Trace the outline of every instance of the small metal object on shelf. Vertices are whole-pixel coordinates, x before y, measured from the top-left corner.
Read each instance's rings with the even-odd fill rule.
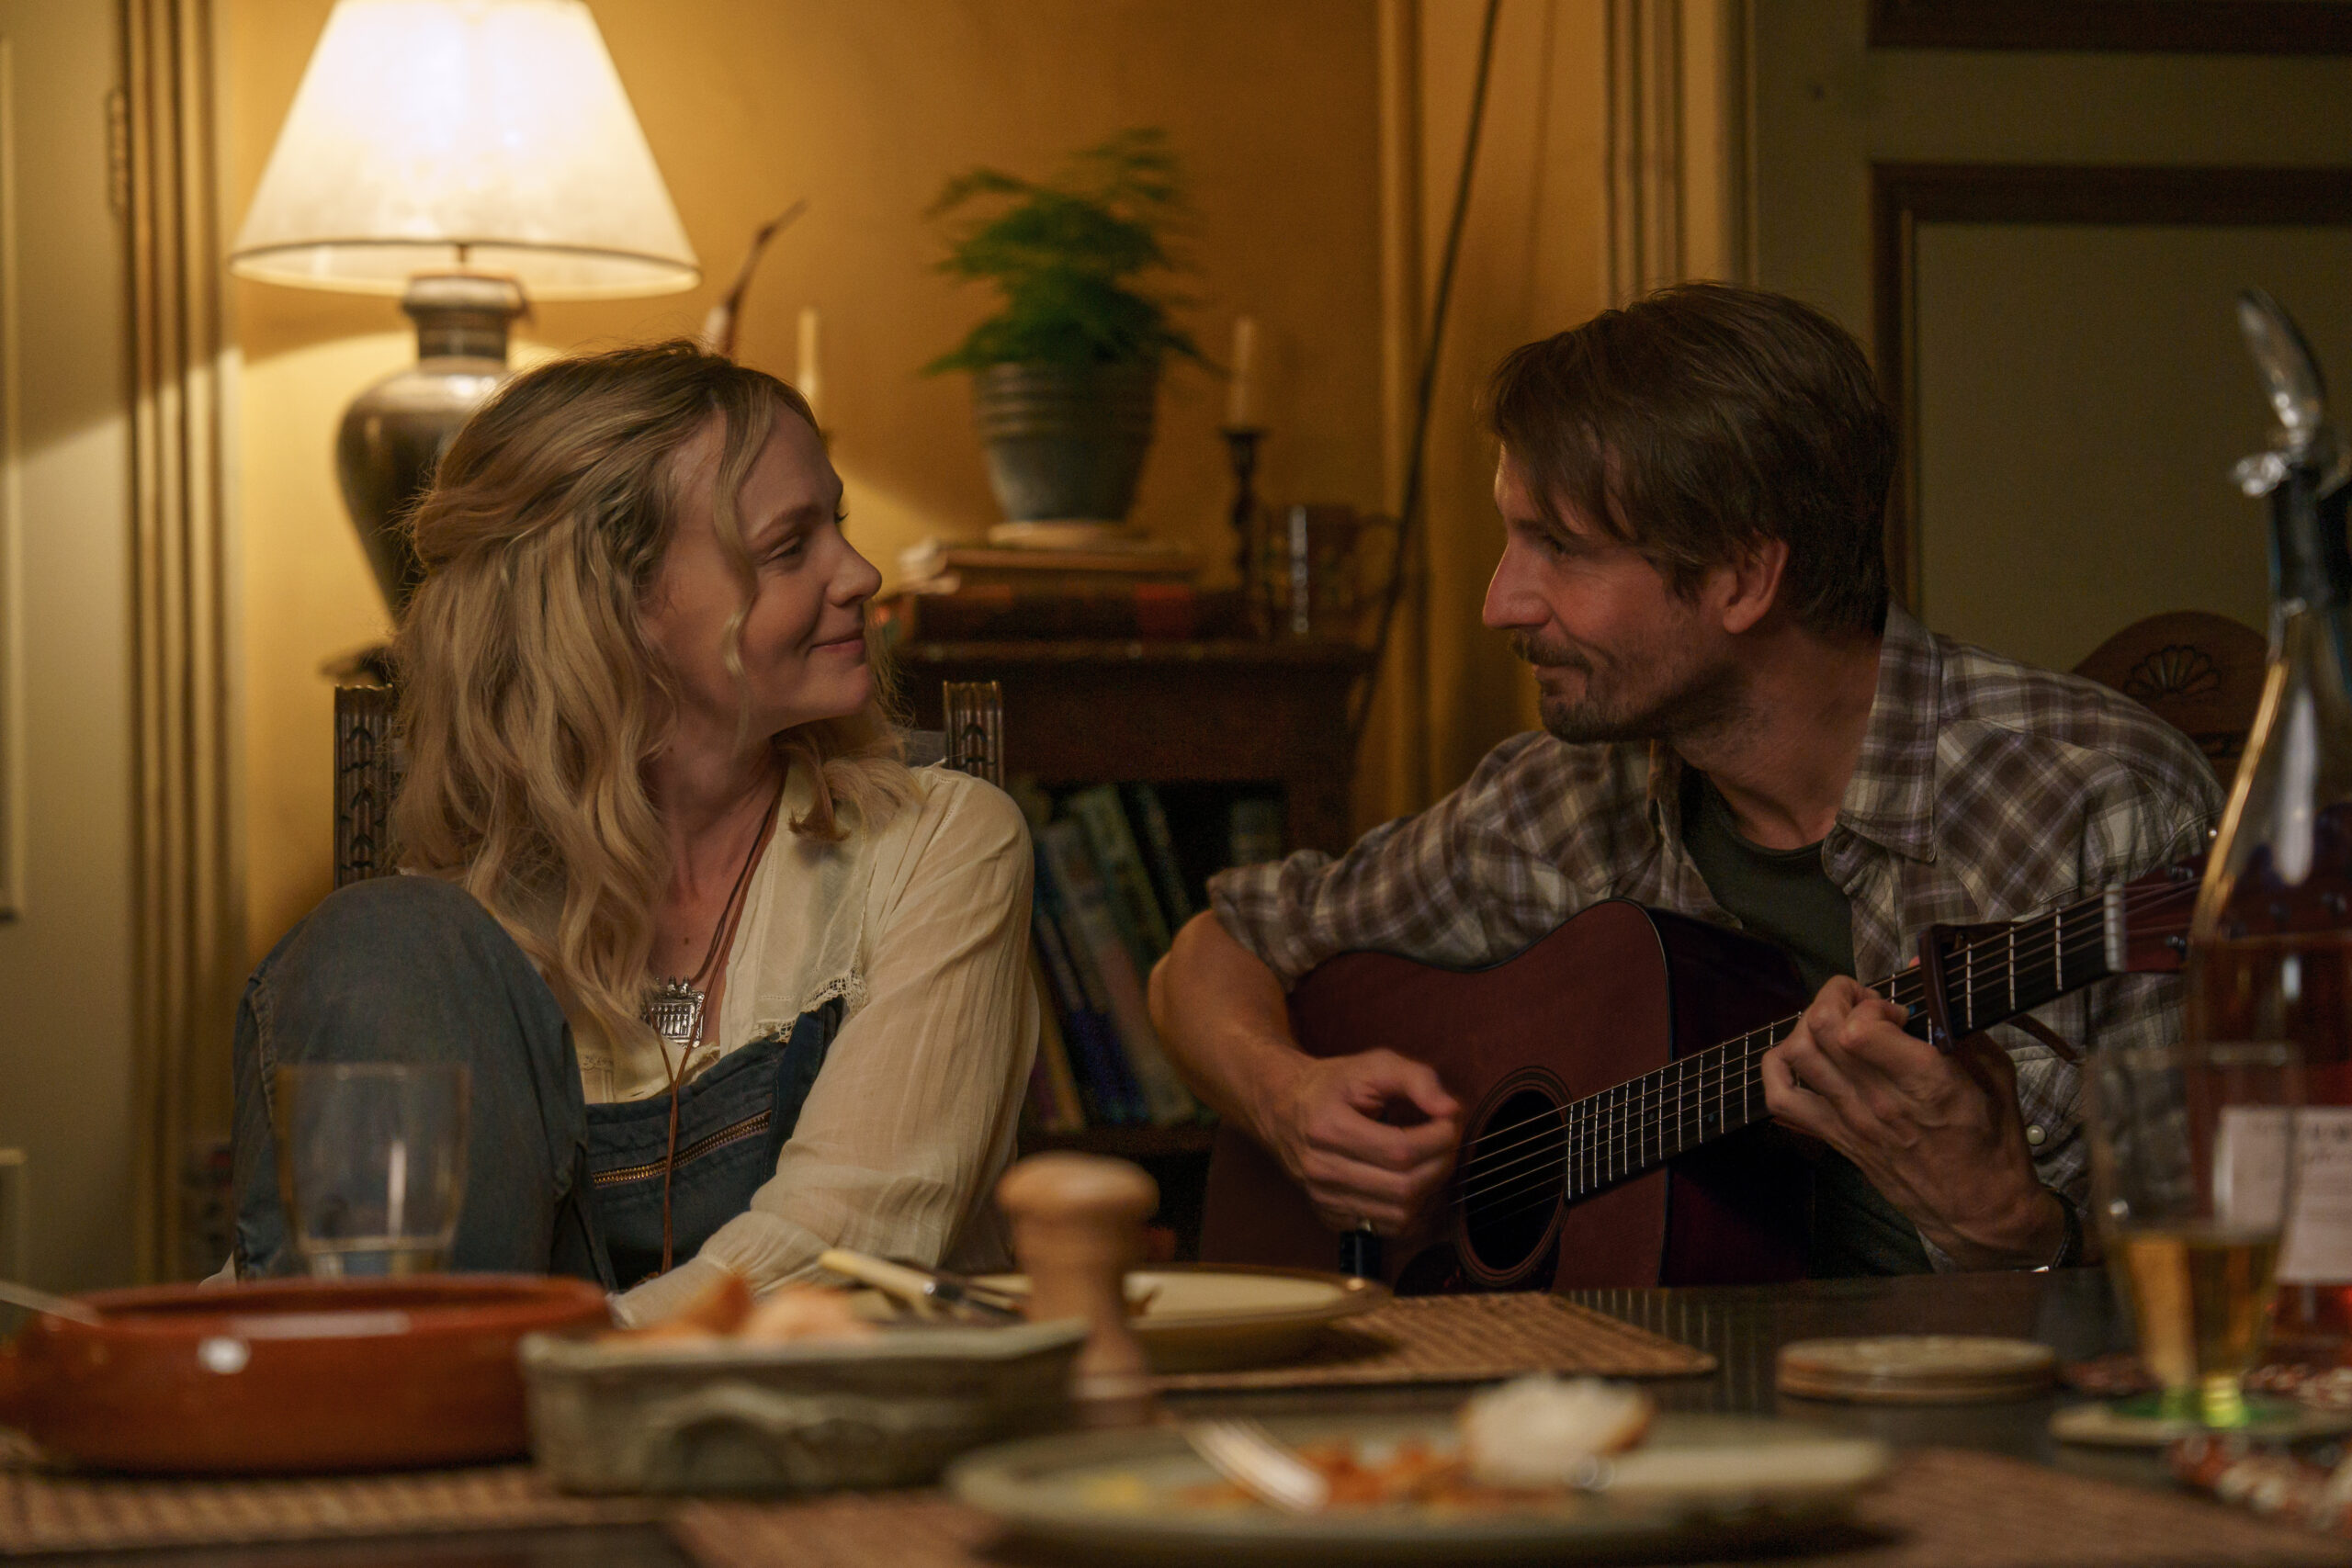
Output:
[[[1001,787],[1003,784],[1002,693],[999,682],[943,682],[943,708],[945,743],[945,765],[959,769]]]

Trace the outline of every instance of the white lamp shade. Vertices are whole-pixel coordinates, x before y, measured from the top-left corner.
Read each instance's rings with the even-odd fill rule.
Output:
[[[700,268],[595,24],[582,0],[338,0],[307,69],[231,255],[231,269],[242,276],[287,285],[399,294],[414,273],[458,268],[511,275],[542,299],[658,294],[693,287]]]

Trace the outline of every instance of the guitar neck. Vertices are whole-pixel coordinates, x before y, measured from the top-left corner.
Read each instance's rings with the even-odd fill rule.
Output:
[[[1567,1159],[1566,1197],[1571,1201],[1637,1175],[1767,1116],[1759,1063],[1800,1021],[1792,1015],[1674,1061],[1648,1074],[1570,1103],[1561,1111]],[[2001,926],[1975,928],[1943,955],[1944,1014],[1961,1035],[1992,1027],[2125,969],[2124,891],[2119,887],[2041,917]],[[1905,1009],[1911,1031],[1926,1039],[1931,1016],[1927,982],[1916,966],[1882,980],[1870,987]]]

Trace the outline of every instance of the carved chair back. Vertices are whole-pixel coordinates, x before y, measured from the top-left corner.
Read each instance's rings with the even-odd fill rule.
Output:
[[[404,770],[393,728],[394,693],[382,685],[344,685],[334,689],[334,886],[395,872],[398,860],[389,817]],[[944,731],[910,731],[906,737],[909,764],[952,766],[1003,786],[1001,688],[997,682],[944,682]]]
[[[2205,612],[2183,611],[2151,615],[2119,631],[2076,666],[2075,672],[2114,688],[2143,704],[2198,744],[2225,783],[2233,776],[2259,702],[2267,658],[2266,636],[2228,617]]]

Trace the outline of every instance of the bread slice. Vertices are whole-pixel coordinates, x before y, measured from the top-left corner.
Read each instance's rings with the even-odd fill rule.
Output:
[[[1521,1378],[1472,1397],[1459,1416],[1465,1459],[1474,1480],[1486,1484],[1517,1489],[1577,1485],[1590,1475],[1592,1459],[1630,1450],[1645,1438],[1655,1414],[1654,1401],[1638,1390],[1593,1379],[1563,1380],[1541,1374]]]

